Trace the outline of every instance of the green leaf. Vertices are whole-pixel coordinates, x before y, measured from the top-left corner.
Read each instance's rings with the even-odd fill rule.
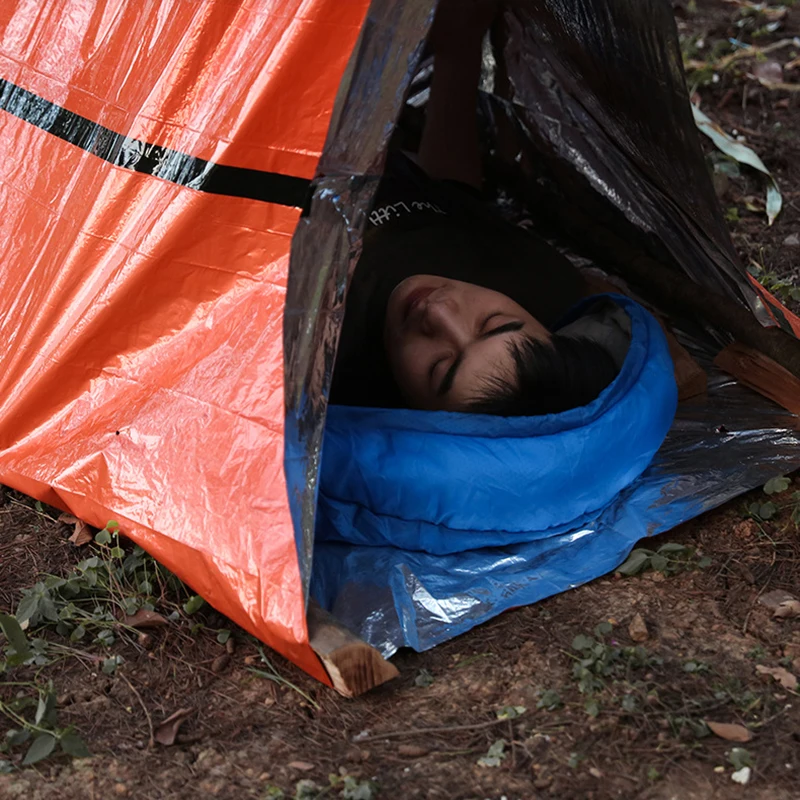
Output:
[[[39,613],[49,622],[59,622],[59,615],[58,610],[51,596],[48,592],[42,594],[39,602],[38,609]]]
[[[562,705],[562,701],[558,692],[552,689],[548,689],[543,692],[537,703],[537,709],[543,709],[551,711],[556,709]]]
[[[582,651],[591,649],[595,643],[594,639],[583,634],[578,634],[573,640],[571,646],[573,650]]]
[[[516,719],[527,711],[527,708],[523,706],[506,706],[496,711],[497,718],[500,720],[509,720]]]
[[[767,520],[771,519],[777,514],[778,508],[775,504],[771,502],[766,503],[761,505],[758,514],[762,519]]]
[[[0,774],[9,774],[13,772],[14,768],[12,762],[4,759],[0,759]]]
[[[30,731],[26,729],[12,729],[6,732],[5,738],[9,747],[17,747],[28,741],[31,737]]]
[[[579,765],[585,758],[583,755],[573,751],[571,752],[567,763],[570,768],[576,769]]]
[[[49,733],[40,733],[34,740],[28,750],[22,762],[24,766],[31,765],[40,761],[48,757],[53,751],[56,745],[56,740],[55,736]]]
[[[56,694],[52,692],[44,694],[40,694],[34,721],[36,725],[40,725],[44,723],[51,726],[55,725]]]
[[[415,678],[414,685],[421,688],[426,688],[433,684],[435,680],[433,676],[428,670],[424,668],[420,670]]]
[[[70,641],[75,642],[79,641],[86,635],[86,630],[84,626],[79,624],[73,630],[70,635]]]
[[[205,601],[198,595],[192,595],[183,605],[183,609],[186,614],[191,615],[195,613],[204,605]]]
[[[79,735],[71,730],[69,730],[60,737],[59,741],[62,751],[73,758],[85,758],[91,755],[86,745]]]
[[[600,706],[597,700],[593,698],[589,698],[585,703],[584,707],[587,714],[595,719],[599,715],[600,711]]]
[[[110,647],[115,641],[115,637],[112,631],[108,629],[101,629],[96,636],[95,641],[108,647]]]
[[[697,567],[701,569],[705,569],[711,566],[713,562],[711,557],[707,556],[704,556],[699,559],[697,563]]]
[[[313,781],[309,779],[302,779],[295,784],[295,791],[294,800],[316,800],[323,795],[323,790]]]
[[[484,767],[498,767],[507,756],[505,752],[506,743],[504,739],[499,739],[492,744],[485,755],[478,759],[477,764]]]
[[[609,634],[613,631],[613,625],[606,621],[600,623],[595,627],[594,632],[597,637],[603,637]]]
[[[685,553],[688,549],[686,546],[681,544],[672,542],[668,542],[658,548],[657,553],[661,554],[676,553]]]
[[[659,572],[664,572],[667,568],[668,564],[668,560],[664,555],[656,554],[651,557],[651,565],[653,569]]]
[[[118,666],[122,662],[122,658],[119,656],[113,656],[108,658],[104,659],[102,667],[102,672],[108,675],[112,675],[115,673]]]
[[[774,477],[767,481],[763,488],[764,493],[768,495],[779,494],[787,490],[791,484],[791,480],[786,477]]]
[[[750,148],[734,139],[727,134],[695,105],[691,103],[691,107],[697,128],[711,139],[721,151],[738,162],[749,166],[763,173],[767,178],[767,193],[766,206],[768,225],[772,224],[782,208],[782,199],[780,191],[774,178],[758,155]]]
[[[736,771],[746,766],[753,767],[753,761],[749,752],[744,748],[734,747],[729,754],[729,760]]]
[[[108,529],[103,529],[96,534],[95,539],[95,543],[102,545],[108,545],[111,541],[111,534]]]
[[[116,546],[110,549],[110,557],[117,559],[122,559],[125,554],[123,548],[118,546]]]
[[[651,552],[643,549],[634,549],[630,554],[626,560],[616,571],[624,575],[634,575],[641,571],[647,564],[651,556]]]
[[[133,616],[139,610],[140,606],[139,600],[136,598],[126,598],[123,602],[125,613],[129,616]]]
[[[226,644],[231,635],[231,631],[227,629],[222,629],[218,634],[216,638],[218,643],[222,644]]]
[[[368,780],[360,781],[349,775],[345,775],[343,781],[343,786],[341,792],[341,798],[344,800],[374,800],[377,796],[377,791],[378,787],[376,783]]]
[[[14,649],[16,656],[20,663],[32,656],[29,643],[26,636],[17,619],[7,614],[0,614],[0,627],[11,645]]]
[[[637,701],[635,696],[630,694],[626,694],[623,698],[621,705],[624,711],[631,713],[635,712],[637,708]]]
[[[38,608],[41,595],[31,590],[27,590],[19,604],[16,611],[15,616],[19,623],[31,622],[33,625],[38,619]]]

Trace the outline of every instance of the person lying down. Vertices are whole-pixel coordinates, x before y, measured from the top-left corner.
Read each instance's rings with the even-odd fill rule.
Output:
[[[585,306],[578,318],[565,323],[567,313],[591,292],[577,269],[548,242],[503,220],[480,201],[481,164],[476,113],[482,37],[495,11],[496,3],[481,1],[469,3],[440,3],[430,40],[435,66],[425,125],[418,154],[391,153],[368,220],[362,255],[351,280],[330,397],[332,403],[343,405],[453,411],[510,416],[530,416],[557,413],[592,402],[614,379],[624,359],[630,338],[629,319],[609,298]]]
[[[316,540],[446,555],[478,548],[501,547],[583,529],[648,467],[670,428],[678,402],[669,345],[657,319],[623,294],[593,294],[579,271],[547,242],[504,220],[481,201],[481,167],[476,114],[482,38],[497,5],[480,0],[444,0],[439,5],[429,43],[434,55],[434,74],[423,135],[417,153],[391,152],[370,213],[361,257],[350,280],[323,441],[316,523]]]

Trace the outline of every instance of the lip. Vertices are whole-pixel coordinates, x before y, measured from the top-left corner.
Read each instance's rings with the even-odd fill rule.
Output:
[[[410,292],[403,304],[403,321],[405,322],[418,305],[431,294],[435,291],[435,287],[420,287]]]

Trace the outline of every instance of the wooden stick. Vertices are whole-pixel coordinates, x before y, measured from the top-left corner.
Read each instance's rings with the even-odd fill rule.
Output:
[[[382,657],[378,651],[360,639],[314,601],[310,599],[307,614],[310,645],[325,667],[336,691],[347,697],[355,697],[399,675],[397,668]]]
[[[714,360],[715,365],[733,376],[742,383],[794,414],[800,415],[800,380],[786,369],[764,354],[739,342],[733,342],[721,351]]]

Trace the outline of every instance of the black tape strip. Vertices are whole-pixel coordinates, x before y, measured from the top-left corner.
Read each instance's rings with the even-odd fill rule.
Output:
[[[306,201],[310,188],[310,181],[299,177],[217,164],[174,150],[125,136],[51,102],[4,79],[0,79],[0,108],[15,116],[116,166],[157,177],[177,184],[208,193],[248,198],[281,205],[301,208]]]

